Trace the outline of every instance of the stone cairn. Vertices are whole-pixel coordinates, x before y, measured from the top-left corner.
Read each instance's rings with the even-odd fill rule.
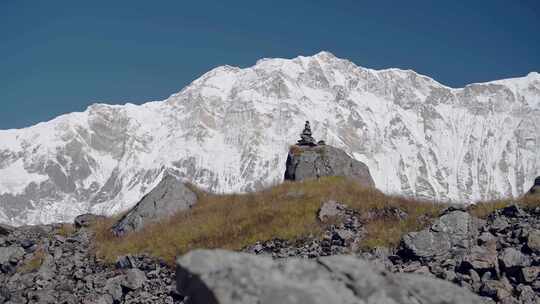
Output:
[[[297,141],[297,145],[300,146],[315,146],[317,145],[315,140],[312,136],[312,133],[309,121],[305,121],[305,126],[303,131],[300,135],[301,139]]]

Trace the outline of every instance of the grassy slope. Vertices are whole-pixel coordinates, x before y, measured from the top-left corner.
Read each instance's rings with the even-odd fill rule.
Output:
[[[342,202],[364,214],[371,210],[389,207],[397,207],[405,211],[408,215],[407,219],[401,221],[392,217],[380,217],[369,221],[366,225],[368,235],[364,242],[364,247],[389,246],[397,245],[402,234],[411,231],[422,229],[445,205],[385,195],[374,189],[367,189],[348,179],[336,177],[328,177],[315,180],[294,183],[288,182],[256,193],[225,195],[213,195],[199,192],[199,201],[193,209],[176,214],[168,220],[149,226],[140,232],[134,233],[120,239],[113,237],[108,231],[114,219],[100,221],[95,227],[96,233],[96,246],[97,254],[109,262],[113,261],[120,255],[143,252],[155,256],[161,257],[170,262],[179,254],[195,248],[224,248],[238,250],[257,241],[275,238],[292,239],[303,236],[321,234],[323,226],[316,219],[316,213],[322,202],[331,199]]]
[[[255,193],[224,195],[213,195],[198,191],[199,200],[193,209],[181,212],[164,221],[147,227],[142,231],[120,238],[113,237],[108,230],[118,217],[99,221],[94,227],[96,234],[96,254],[109,262],[114,262],[117,256],[138,253],[145,253],[162,258],[172,263],[176,256],[196,248],[223,248],[237,250],[256,242],[274,238],[293,239],[310,235],[319,235],[323,230],[323,224],[316,220],[316,213],[324,201],[332,199],[343,203],[365,215],[369,212],[395,206],[406,212],[409,216],[403,220],[390,216],[371,217],[364,223],[368,234],[361,245],[367,249],[381,246],[396,247],[404,233],[418,231],[430,224],[433,218],[438,216],[447,205],[428,201],[421,201],[395,196],[388,196],[374,189],[363,188],[353,181],[338,177],[327,177],[322,179],[299,182],[289,182]],[[506,206],[517,200],[508,199],[488,202],[480,202],[470,208],[470,212],[475,216],[484,218],[495,210]],[[540,197],[524,197],[517,201],[525,207],[540,207]]]

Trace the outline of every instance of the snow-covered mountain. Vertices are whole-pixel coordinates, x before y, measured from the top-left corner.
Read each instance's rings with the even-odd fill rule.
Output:
[[[296,142],[305,120],[310,120],[316,138],[343,149],[369,166],[377,187],[385,192],[463,202],[523,194],[530,186],[534,177],[540,173],[540,74],[533,72],[524,77],[470,85],[454,90],[414,71],[396,69],[374,70],[361,67],[322,51],[314,56],[289,59],[262,59],[251,67],[243,69],[229,66],[215,68],[166,100],[137,105],[129,104],[119,106],[96,104],[81,113],[73,113],[24,129],[0,131],[0,222],[16,225],[65,221],[85,212],[112,214],[131,207],[160,180],[164,170],[169,170],[206,189],[217,192],[247,191],[282,181],[289,144]]]

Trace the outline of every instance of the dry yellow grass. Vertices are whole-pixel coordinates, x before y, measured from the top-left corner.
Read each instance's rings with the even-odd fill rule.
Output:
[[[514,203],[516,203],[524,208],[535,208],[540,207],[540,196],[534,195],[525,195],[516,199],[504,199],[489,201],[482,201],[476,203],[470,207],[469,212],[473,215],[480,218],[486,218],[490,214],[496,210],[506,207]]]
[[[56,229],[56,234],[63,235],[61,236],[67,237],[71,235],[75,230],[73,224],[63,223],[60,227]]]
[[[221,248],[237,250],[261,240],[276,238],[292,239],[308,235],[319,235],[323,228],[316,218],[316,212],[324,201],[332,199],[342,202],[362,213],[366,213],[370,210],[397,207],[409,214],[408,218],[402,221],[394,217],[379,218],[367,223],[368,235],[364,245],[368,247],[396,245],[403,233],[423,228],[443,207],[442,205],[388,196],[374,189],[363,188],[353,181],[337,177],[328,177],[304,182],[289,182],[255,193],[224,195],[213,195],[199,192],[199,201],[193,209],[176,214],[168,220],[146,227],[143,231],[131,234],[122,238],[113,237],[109,231],[114,219],[99,220],[94,227],[96,234],[96,253],[107,261],[112,262],[120,255],[136,253],[146,253],[172,262],[177,255],[196,248]]]

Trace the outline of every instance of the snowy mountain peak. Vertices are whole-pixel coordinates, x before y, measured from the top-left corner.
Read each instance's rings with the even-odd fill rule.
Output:
[[[261,59],[253,66],[245,68],[222,66],[207,72],[181,91],[164,100],[137,105],[116,105],[94,104],[84,112],[67,114],[25,129],[0,131],[0,222],[12,224],[59,222],[87,212],[110,214],[130,208],[160,180],[163,172],[169,171],[206,189],[217,192],[249,191],[282,181],[288,146],[294,143],[306,120],[311,120],[314,137],[342,149],[369,167],[377,187],[386,192],[418,197],[462,202],[519,195],[531,187],[530,182],[540,171],[540,80],[536,71],[524,77],[469,85],[463,88],[450,88],[411,70],[392,69],[376,70],[360,67],[347,60],[338,58],[327,51],[312,56],[289,59]]]

